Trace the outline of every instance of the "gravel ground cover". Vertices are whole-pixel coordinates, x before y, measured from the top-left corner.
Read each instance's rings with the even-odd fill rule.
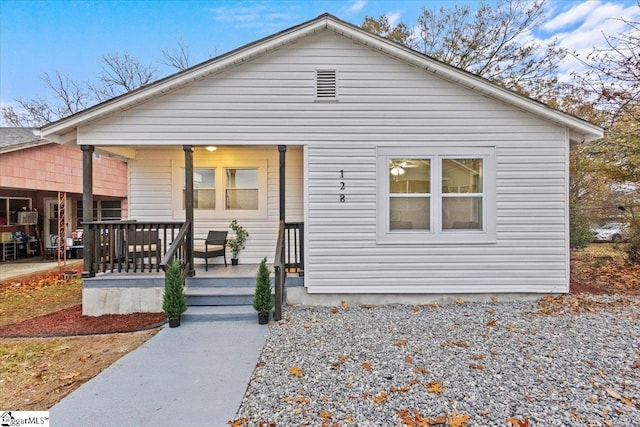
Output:
[[[584,310],[572,310],[580,300],[552,300],[537,302],[510,302],[460,303],[443,306],[347,306],[329,308],[287,307],[285,321],[270,325],[270,334],[233,425],[242,426],[349,426],[560,426],[640,426],[640,299],[636,297],[617,297],[597,296],[590,299]]]

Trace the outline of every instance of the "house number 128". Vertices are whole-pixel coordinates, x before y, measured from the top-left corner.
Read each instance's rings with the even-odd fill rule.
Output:
[[[344,171],[342,170],[340,170],[340,190],[339,199],[340,203],[342,203],[346,202],[346,197],[344,193],[345,189],[344,175]]]

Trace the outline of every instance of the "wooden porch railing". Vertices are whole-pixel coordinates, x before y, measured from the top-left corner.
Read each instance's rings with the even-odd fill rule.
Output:
[[[285,235],[285,244],[284,265],[288,272],[297,272],[302,276],[304,273],[304,222],[296,222],[292,223],[284,223]]]
[[[182,268],[183,277],[185,277],[187,272],[192,270],[191,266],[186,258],[186,237],[190,229],[190,222],[186,221],[180,229],[177,235],[173,240],[167,251],[164,255],[159,266],[166,272],[169,265],[172,264],[175,259],[179,259],[183,261],[181,266]]]
[[[184,224],[183,222],[148,222],[126,221],[94,221],[84,223],[86,236],[83,235],[85,263],[89,259],[90,266],[85,265],[85,271],[91,276],[98,272],[120,272],[124,271],[130,273],[160,271],[161,261],[168,252],[168,248],[175,240]],[[175,256],[179,248],[174,251]]]
[[[277,236],[276,247],[274,259],[275,290],[275,303],[274,320],[278,321],[282,319],[282,309],[284,298],[284,287],[286,276],[286,271],[284,267],[284,244],[285,246],[284,233],[285,225],[284,221],[280,221]]]

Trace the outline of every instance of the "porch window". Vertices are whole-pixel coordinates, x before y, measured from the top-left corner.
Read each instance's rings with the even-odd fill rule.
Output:
[[[258,175],[258,169],[253,168],[249,169],[229,168],[225,168],[225,209],[230,210],[258,210],[259,204]]]
[[[412,147],[400,148],[385,147],[378,149],[378,168],[379,188],[377,224],[377,242],[383,243],[495,243],[495,199],[494,148],[490,147]]]
[[[93,200],[93,213],[92,217],[94,221],[107,221],[122,220],[122,215],[121,200]],[[76,200],[76,229],[82,228],[83,216],[83,200]],[[57,218],[57,207],[56,203],[50,214],[52,218]],[[55,226],[52,226],[54,230],[57,226],[57,219],[56,219]]]
[[[215,178],[215,168],[194,168],[193,174],[194,196],[194,209],[216,209]],[[185,185],[183,182],[182,201],[183,210],[185,206],[186,194]]]

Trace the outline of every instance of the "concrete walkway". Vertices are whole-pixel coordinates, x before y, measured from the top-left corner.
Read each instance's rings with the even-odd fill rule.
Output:
[[[257,324],[257,317],[255,321],[217,322],[183,322],[179,328],[164,328],[154,337],[132,352],[126,355],[50,409],[51,426],[174,426],[228,426],[227,422],[234,419],[268,334],[268,328]]]
[[[17,280],[24,277],[56,270],[59,268],[69,267],[71,269],[75,269],[84,261],[75,259],[66,261],[66,265],[57,261],[53,261],[43,260],[37,257],[18,260],[1,262],[0,265],[0,281]]]

